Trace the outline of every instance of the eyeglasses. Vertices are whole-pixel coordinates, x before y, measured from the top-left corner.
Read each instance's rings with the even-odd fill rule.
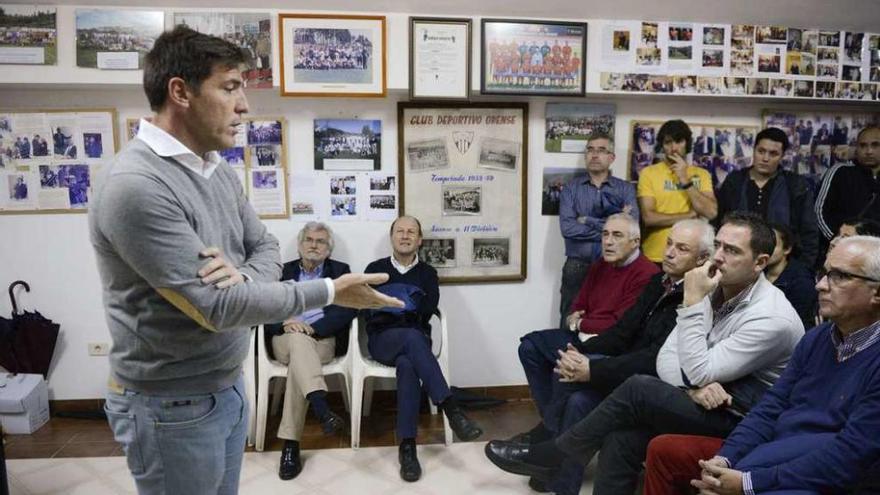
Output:
[[[855,279],[864,280],[870,282],[880,283],[880,280],[869,277],[848,272],[842,270],[834,269],[827,270],[823,268],[817,273],[818,277],[818,280],[827,277],[830,284],[836,286],[842,283]]]

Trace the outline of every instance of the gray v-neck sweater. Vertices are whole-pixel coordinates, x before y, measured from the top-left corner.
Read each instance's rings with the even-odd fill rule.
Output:
[[[277,239],[269,233],[247,201],[237,176],[224,161],[208,179],[168,158],[159,157],[145,142],[134,138],[102,175],[98,192],[90,206],[89,229],[101,278],[106,317],[113,343],[110,354],[111,376],[125,388],[156,395],[211,393],[233,385],[241,372],[241,365],[249,349],[250,325],[279,321],[327,303],[328,291],[324,280],[296,283],[279,282],[281,267]],[[196,272],[207,262],[198,253],[211,245],[220,248],[227,259],[253,280],[223,290],[202,283]]]

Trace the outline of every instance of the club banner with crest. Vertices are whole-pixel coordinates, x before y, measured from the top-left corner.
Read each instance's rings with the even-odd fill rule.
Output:
[[[419,258],[437,268],[442,283],[521,281],[526,277],[526,217],[527,137],[528,105],[523,103],[423,104],[406,102],[398,105],[399,133],[399,165],[401,212],[419,219],[423,229],[423,241]]]

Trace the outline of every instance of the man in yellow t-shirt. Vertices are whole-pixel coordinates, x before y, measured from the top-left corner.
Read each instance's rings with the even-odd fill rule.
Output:
[[[691,152],[693,137],[692,132],[686,123],[681,120],[671,120],[664,123],[658,132],[657,140],[662,146],[664,161],[650,166],[641,171],[638,182],[637,193],[641,214],[645,229],[643,237],[642,249],[646,257],[654,262],[662,262],[668,234],[673,224],[682,219],[700,217],[710,220],[717,215],[717,203],[714,195],[710,174],[704,169],[688,164],[685,157]]]

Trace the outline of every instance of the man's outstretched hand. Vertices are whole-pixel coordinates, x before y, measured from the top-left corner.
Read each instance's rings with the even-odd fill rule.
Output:
[[[335,298],[333,304],[358,309],[376,309],[385,307],[404,308],[404,303],[398,299],[388,296],[377,291],[369,286],[384,283],[389,279],[389,275],[384,273],[360,274],[349,273],[341,276],[333,280],[335,288]]]

